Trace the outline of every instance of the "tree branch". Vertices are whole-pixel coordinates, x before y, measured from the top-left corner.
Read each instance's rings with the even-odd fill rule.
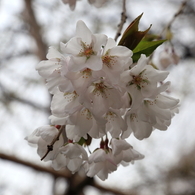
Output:
[[[17,96],[15,93],[16,92],[7,91],[5,87],[0,83],[0,88],[2,92],[2,99],[0,98],[1,101],[4,102],[5,105],[8,104],[13,101],[16,101],[20,103],[25,104],[32,107],[32,108],[43,111],[47,113],[50,113],[50,111],[49,107],[44,107],[40,105],[35,103],[35,102],[30,101]]]
[[[179,9],[174,15],[171,21],[168,23],[167,28],[170,29],[172,24],[179,15],[182,14],[184,9],[186,5],[188,0],[184,0],[181,5]]]
[[[162,37],[163,32],[167,30],[170,30],[173,23],[178,16],[183,13],[184,8],[186,7],[187,3],[188,0],[184,0],[180,6],[178,10],[174,15],[172,19],[171,19],[167,25],[163,30],[161,34]]]
[[[61,177],[67,179],[69,179],[76,176],[77,175],[72,175],[70,172],[61,170],[62,171],[56,171],[51,168],[45,167],[38,165],[35,164],[30,162],[25,161],[14,156],[5,154],[0,152],[0,159],[12,161],[11,162],[17,163],[17,164],[26,166],[35,170],[35,171],[39,171],[44,173],[48,173],[55,177]],[[81,189],[89,185],[103,192],[108,192],[112,193],[116,195],[137,195],[133,193],[124,193],[120,191],[113,189],[107,188],[95,183],[93,179],[94,178],[89,178],[87,177],[82,179],[84,180],[82,181],[78,184],[78,188]],[[71,187],[76,187],[74,186],[73,186]],[[76,195],[75,193],[74,195]]]
[[[122,10],[123,8],[123,10],[121,14],[121,21],[119,25],[118,26],[118,30],[115,37],[115,40],[116,42],[118,38],[121,34],[122,29],[124,24],[125,23],[127,18],[126,13],[126,0],[123,0]]]
[[[24,0],[25,4],[25,7],[26,11],[24,17],[24,21],[25,19],[28,25],[29,23],[30,31],[30,32],[32,36],[35,40],[37,47],[37,56],[38,56],[40,60],[42,60],[46,59],[47,47],[45,43],[43,42],[41,32],[41,28],[38,23],[35,17],[34,11],[32,7],[32,0]]]
[[[25,161],[14,156],[9,155],[2,153],[0,153],[0,158],[6,160],[8,160],[15,163],[29,167],[37,171],[43,172],[51,174],[56,177],[60,177],[67,178],[71,177],[71,174],[65,171],[59,171],[61,172],[56,171],[51,168],[45,167],[38,165],[36,165],[36,164]]]

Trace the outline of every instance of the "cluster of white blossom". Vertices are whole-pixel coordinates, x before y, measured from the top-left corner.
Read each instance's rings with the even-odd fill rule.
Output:
[[[97,175],[100,179],[105,180],[111,172],[115,171],[120,164],[125,165],[136,160],[142,159],[144,156],[135,150],[125,139],[133,134],[136,138],[141,140],[150,136],[154,129],[166,130],[171,123],[171,119],[177,111],[178,100],[170,97],[164,94],[171,82],[165,82],[168,72],[157,70],[148,64],[148,60],[145,55],[141,55],[137,63],[133,63],[131,50],[123,46],[118,46],[114,40],[102,34],[93,34],[82,21],[77,21],[76,36],[74,37],[65,44],[61,43],[61,53],[53,47],[50,47],[46,60],[39,63],[36,67],[39,73],[46,81],[49,92],[53,95],[51,106],[52,115],[50,117],[51,125],[42,126],[35,130],[31,135],[26,138],[30,144],[35,144],[38,148],[37,152],[44,161],[52,161],[53,168],[57,170],[67,168],[73,173],[83,169],[89,178]],[[90,141],[95,139],[99,140],[99,144],[94,151],[90,152],[85,148],[90,147]]]
[[[109,1],[107,0],[88,0],[89,3],[94,5],[94,6],[98,8],[102,6],[106,1]],[[63,0],[61,1],[65,4],[69,4],[70,9],[73,11],[75,8],[77,0]]]

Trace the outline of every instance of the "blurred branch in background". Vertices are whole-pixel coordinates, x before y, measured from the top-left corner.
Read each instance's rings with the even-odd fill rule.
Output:
[[[47,107],[45,107],[36,103],[36,102],[29,101],[28,99],[23,99],[23,98],[18,96],[15,92],[10,91],[7,89],[0,83],[0,89],[2,93],[0,98],[0,102],[1,102],[5,105],[9,105],[12,101],[16,101],[22,104],[27,105],[31,107],[40,111],[42,111],[49,114],[50,113],[50,109]]]
[[[167,25],[166,28],[162,31],[166,31],[164,30],[169,31],[170,31],[171,27],[173,23],[179,15],[183,14],[184,12],[185,7],[186,9],[187,3],[189,0],[184,0],[181,4],[178,10],[174,15],[173,17]]]
[[[194,149],[187,154],[185,154],[181,156],[179,161],[176,165],[171,167],[166,174],[165,182],[166,182],[167,191],[167,195],[180,195],[184,194],[193,195],[195,194],[195,146]]]
[[[29,31],[32,36],[33,37],[35,41],[37,46],[37,50],[36,55],[40,58],[38,59],[42,60],[46,59],[47,47],[45,43],[43,41],[41,33],[41,28],[37,22],[34,11],[32,5],[33,0],[24,0],[25,4],[25,9],[23,13],[23,18],[26,23],[29,27]]]
[[[143,183],[129,190],[125,189],[121,191],[112,188],[112,189],[102,186],[96,183],[93,178],[83,177],[77,174],[73,175],[67,170],[61,171],[56,171],[51,168],[45,167],[28,162],[18,158],[14,156],[7,155],[0,152],[0,159],[6,160],[22,165],[26,166],[35,170],[35,171],[42,172],[50,174],[55,178],[61,177],[65,179],[68,183],[68,187],[64,195],[81,195],[84,188],[91,186],[104,193],[108,192],[114,195],[140,195],[139,191],[146,189],[159,187],[160,189],[159,183],[164,189],[164,194],[169,195],[181,195],[185,194],[190,195],[195,195],[195,149],[187,154],[183,155],[175,166],[171,167],[165,172],[162,173],[164,177],[159,180],[154,179],[149,181],[148,179]]]
[[[61,177],[65,179],[68,183],[68,187],[64,195],[81,195],[84,188],[88,186],[91,186],[101,191],[102,192],[108,192],[114,195],[137,195],[134,193],[128,192],[128,194],[122,192],[117,190],[104,187],[96,183],[95,183],[93,178],[83,177],[79,176],[78,174],[72,175],[68,170],[64,171],[56,171],[51,168],[41,166],[34,163],[31,163],[18,158],[14,156],[3,154],[5,153],[0,153],[0,159],[6,160],[22,165],[26,166],[35,170],[35,171],[42,172],[50,174],[55,178]]]

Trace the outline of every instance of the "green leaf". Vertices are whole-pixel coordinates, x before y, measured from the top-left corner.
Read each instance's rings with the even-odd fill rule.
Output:
[[[82,146],[83,145],[84,145],[86,141],[82,136],[78,142],[78,144]]]
[[[160,45],[166,41],[167,40],[152,41],[153,42],[149,41],[142,40],[144,41],[141,41],[133,51],[133,61],[136,62],[137,62],[141,55],[141,54],[145,54],[147,56],[151,55],[156,48]]]
[[[147,30],[143,31],[138,31],[138,28],[139,22],[143,14],[143,13],[137,17],[128,27],[123,34],[123,35],[118,45],[120,45],[125,46],[131,50],[133,50],[139,43],[147,33],[150,30],[151,26],[150,24],[150,26]]]
[[[87,139],[84,139],[82,136],[80,139],[77,143],[82,146],[82,145],[87,146],[91,144],[92,139],[87,133]]]

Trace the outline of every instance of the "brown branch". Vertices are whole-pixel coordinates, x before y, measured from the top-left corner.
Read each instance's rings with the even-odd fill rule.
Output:
[[[118,30],[115,37],[115,40],[116,42],[118,38],[121,34],[122,29],[124,24],[125,23],[127,18],[126,13],[126,0],[123,0],[122,10],[123,8],[123,10],[121,14],[121,21],[119,25],[118,26]]]
[[[36,171],[40,171],[41,172],[50,174],[55,177],[60,177],[65,178],[70,180],[73,176],[73,178],[77,175],[72,175],[70,172],[66,171],[56,171],[51,168],[45,167],[29,162],[23,160],[14,156],[5,154],[0,152],[0,159],[7,160],[16,163],[20,165],[23,165],[33,169]],[[136,195],[136,194],[131,192],[125,193],[115,189],[111,188],[104,187],[94,182],[93,178],[90,178],[86,177],[77,185],[80,190],[84,188],[85,186],[89,186],[89,185],[103,192],[107,192],[112,193],[116,195]],[[76,177],[73,182],[74,183],[76,179]],[[75,186],[71,186],[74,187],[75,189]]]
[[[59,171],[61,172],[56,171],[51,168],[45,167],[38,165],[35,164],[30,162],[25,161],[14,156],[9,155],[2,153],[0,153],[0,159],[8,160],[15,163],[29,167],[37,171],[43,172],[51,174],[56,177],[59,177],[68,178],[72,175],[70,173],[63,171]]]
[[[59,138],[61,134],[65,127],[64,125],[62,126],[61,126],[58,133],[51,143],[49,144],[51,145],[47,145],[47,151],[43,157],[42,156],[41,161],[47,156],[49,152],[53,150],[53,146],[58,139],[59,141]]]
[[[124,193],[126,192],[121,192],[125,190],[120,190],[120,191],[116,189],[105,187],[102,186],[94,182],[92,186],[95,188],[96,188],[101,191],[103,192],[107,192],[117,195],[137,195],[137,193],[132,191],[128,190],[128,192]]]
[[[78,175],[76,175],[70,178],[72,179],[69,180],[69,184],[65,194],[68,195],[72,195],[72,194],[76,195],[80,195],[83,190],[86,186],[91,186],[100,191],[104,193],[109,193],[116,195],[138,195],[135,192],[129,191],[126,193],[121,190],[114,189],[112,188],[104,187],[98,184],[94,181],[94,178],[84,177],[86,178],[80,178],[80,180]]]
[[[171,38],[172,40],[172,35],[171,30],[170,30],[172,25],[178,16],[183,13],[184,8],[186,7],[187,3],[188,0],[184,0],[181,4],[178,10],[173,16],[171,20],[169,22],[164,28],[160,34],[159,35],[159,40],[162,39],[167,39],[167,41],[168,41],[170,45],[172,50],[172,54],[178,56],[175,53],[174,45],[173,44]],[[150,57],[150,61],[152,59],[153,55],[153,53]]]
[[[29,24],[30,30],[30,32],[36,43],[37,47],[37,56],[38,56],[40,60],[42,60],[46,59],[47,47],[45,43],[43,42],[41,32],[41,28],[38,23],[36,19],[34,11],[32,7],[32,0],[24,0],[25,4],[25,9],[26,9],[24,13],[24,20]]]
[[[171,21],[168,23],[167,28],[170,29],[172,24],[179,15],[183,13],[183,11],[186,6],[188,0],[184,0],[186,1],[183,1],[179,9],[174,15]]]
[[[2,103],[3,101],[5,105],[6,105],[12,102],[12,101],[16,101],[23,104],[30,106],[35,109],[48,113],[50,113],[50,111],[49,107],[45,107],[40,105],[36,103],[22,98],[16,95],[15,92],[9,91],[1,84],[3,83],[0,83],[0,89],[2,92],[2,97],[0,99]]]
[[[50,113],[50,111],[49,107],[44,107],[38,104],[25,99],[23,99],[17,96],[12,94],[13,95],[6,94],[7,98],[8,96],[10,100],[13,100],[21,103],[24,104],[28,105],[35,109],[48,113]]]

